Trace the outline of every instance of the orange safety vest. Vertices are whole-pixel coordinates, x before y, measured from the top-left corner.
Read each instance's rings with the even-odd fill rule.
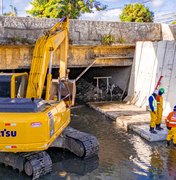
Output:
[[[167,115],[166,125],[169,127],[176,127],[176,112],[172,112],[170,113],[169,113],[168,117]]]
[[[159,95],[156,96],[157,106],[158,110],[159,108],[163,108],[163,97]]]

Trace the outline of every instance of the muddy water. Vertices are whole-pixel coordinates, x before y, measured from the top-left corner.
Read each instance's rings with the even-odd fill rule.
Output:
[[[159,179],[168,180],[176,179],[176,148],[171,147],[169,148],[166,147],[165,142],[157,143],[149,143],[142,139],[137,135],[131,132],[127,133],[118,127],[115,123],[108,119],[103,115],[87,107],[83,106],[83,107],[72,109],[72,127],[76,128],[89,133],[94,134],[98,138],[100,145],[100,149],[98,157],[86,160],[82,160],[67,152],[59,151],[55,149],[50,150],[49,152],[52,157],[53,163],[53,171],[51,174],[44,177],[42,179],[48,180],[52,179],[71,180],[137,180],[153,179],[155,180]],[[30,179],[24,175],[12,170],[12,169],[0,165],[0,180],[9,179]]]

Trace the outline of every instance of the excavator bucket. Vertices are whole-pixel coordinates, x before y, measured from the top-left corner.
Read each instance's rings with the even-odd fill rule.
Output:
[[[75,102],[76,92],[76,82],[77,81],[68,79],[66,80],[60,80],[59,83],[57,79],[53,79],[52,82],[51,88],[50,93],[51,91],[50,99],[57,100],[55,99],[59,100],[57,101],[64,100],[66,104],[68,107],[73,106]]]

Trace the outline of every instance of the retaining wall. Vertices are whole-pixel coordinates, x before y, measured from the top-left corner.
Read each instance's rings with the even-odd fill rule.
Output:
[[[128,43],[133,43],[138,40],[144,40],[157,41],[162,39],[161,28],[160,24],[152,23],[128,23],[112,22],[94,21],[74,20],[70,20],[70,43],[83,44],[92,44],[90,45],[100,44],[101,36],[105,34],[113,34],[118,42],[118,38],[122,38]],[[43,34],[43,32],[52,27],[59,19],[38,18],[24,17],[12,17],[0,16],[0,43],[9,43],[9,39],[25,38],[30,42],[35,42],[37,38]]]
[[[128,95],[126,99],[132,104],[134,104],[140,107],[145,107],[148,102],[148,97],[154,90],[158,80],[161,75],[163,76],[161,83],[161,87],[164,87],[166,92],[163,96],[164,98],[164,114],[166,117],[173,108],[176,103],[176,41],[161,41],[159,42],[137,42],[136,47],[135,56],[132,68],[131,77],[128,91]]]

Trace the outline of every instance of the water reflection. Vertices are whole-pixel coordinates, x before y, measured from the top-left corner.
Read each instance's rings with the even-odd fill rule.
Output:
[[[170,179],[174,179],[175,180],[176,178],[176,148],[170,147],[172,148],[169,148],[168,156],[167,160],[167,164],[168,176]]]
[[[97,168],[99,164],[99,160],[98,156],[95,156],[91,158],[87,159],[82,159],[77,157],[73,154],[66,151],[60,150],[57,148],[51,148],[47,151],[50,155],[53,163],[53,166],[52,173],[45,176],[40,179],[54,179],[52,180],[59,179],[68,179],[76,175],[77,179],[79,177],[85,176],[88,173],[90,173]],[[20,180],[24,179],[26,180],[30,180],[30,177],[28,177],[23,173],[19,173],[11,168],[10,167],[6,167],[2,165],[0,167],[0,177],[3,177],[3,180],[6,179]]]
[[[86,107],[80,107],[80,108],[72,110],[72,121],[71,123],[72,127],[79,129],[85,132],[90,133],[94,135],[98,138],[100,145],[100,150],[98,156],[92,159],[86,160],[81,159],[67,152],[54,149],[48,151],[52,157],[53,163],[53,172],[41,179],[53,180],[57,179],[58,180],[62,179],[67,180],[129,180],[156,180],[160,179],[165,180],[172,180],[176,179],[176,148],[172,147],[166,148],[166,142],[153,143],[149,143],[132,132],[127,132],[122,129],[118,128],[115,123],[108,119],[103,115],[93,110]],[[10,168],[7,168],[3,166],[0,166],[0,178],[2,177],[3,180],[10,179],[16,180],[17,179],[29,179],[22,173],[20,174]]]
[[[86,174],[91,172],[97,168],[99,164],[99,160],[98,156],[95,156],[91,158],[85,159],[79,158],[77,157],[73,154],[69,152],[65,152],[62,150],[58,150],[57,148],[53,148],[48,151],[53,161],[53,171],[61,172],[66,171],[64,172],[74,173],[81,176],[86,175]]]

